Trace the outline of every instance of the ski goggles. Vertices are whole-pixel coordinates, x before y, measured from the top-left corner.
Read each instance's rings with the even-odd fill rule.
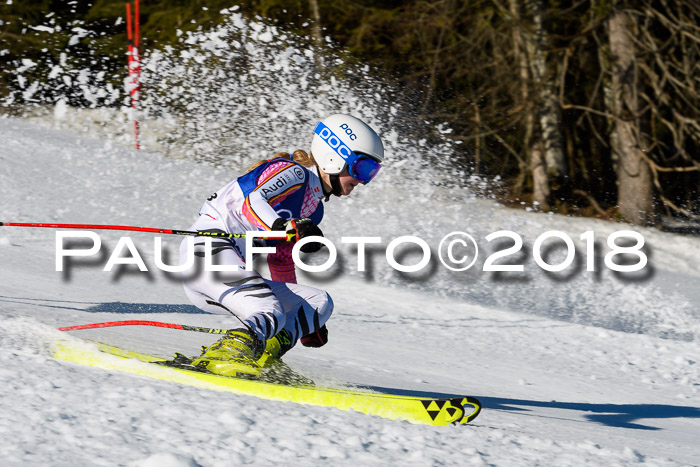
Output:
[[[314,131],[318,135],[347,163],[349,174],[365,185],[374,178],[381,167],[380,163],[369,155],[356,153],[346,146],[340,138],[322,122],[319,122]]]
[[[348,170],[350,175],[365,185],[376,176],[381,167],[380,163],[368,155],[362,154],[358,154],[352,164],[348,163]]]

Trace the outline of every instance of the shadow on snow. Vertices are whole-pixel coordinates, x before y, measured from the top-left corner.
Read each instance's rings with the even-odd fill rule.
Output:
[[[0,302],[13,303],[51,308],[73,310],[98,313],[137,314],[146,313],[172,313],[195,314],[210,314],[192,305],[180,304],[159,304],[137,303],[113,302],[102,303],[98,302],[83,302],[66,300],[44,299],[40,299],[21,297],[0,296]]]

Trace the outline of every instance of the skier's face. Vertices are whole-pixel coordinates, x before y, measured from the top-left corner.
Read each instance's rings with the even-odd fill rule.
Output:
[[[350,194],[353,190],[360,182],[355,178],[350,175],[349,174],[347,166],[339,175],[339,179],[341,187],[341,196],[346,196]]]

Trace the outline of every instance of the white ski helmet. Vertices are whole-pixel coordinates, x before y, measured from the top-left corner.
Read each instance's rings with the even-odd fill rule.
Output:
[[[384,148],[381,140],[375,131],[362,121],[352,116],[343,114],[335,114],[325,119],[316,126],[311,146],[311,152],[318,166],[329,175],[338,175],[347,166],[351,175],[364,183],[368,182],[377,174],[384,157]]]

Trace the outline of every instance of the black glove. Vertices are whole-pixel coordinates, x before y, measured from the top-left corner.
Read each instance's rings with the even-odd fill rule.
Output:
[[[275,220],[272,226],[272,231],[286,231],[288,241],[295,242],[303,238],[313,236],[324,236],[319,227],[309,218],[303,218],[288,220],[281,218]],[[301,251],[305,253],[313,253],[318,251],[322,248],[323,244],[316,242],[310,242],[301,247]]]
[[[303,346],[308,347],[320,347],[324,345],[328,342],[328,332],[325,323],[320,329],[313,333],[306,336],[304,336],[300,339]]]

